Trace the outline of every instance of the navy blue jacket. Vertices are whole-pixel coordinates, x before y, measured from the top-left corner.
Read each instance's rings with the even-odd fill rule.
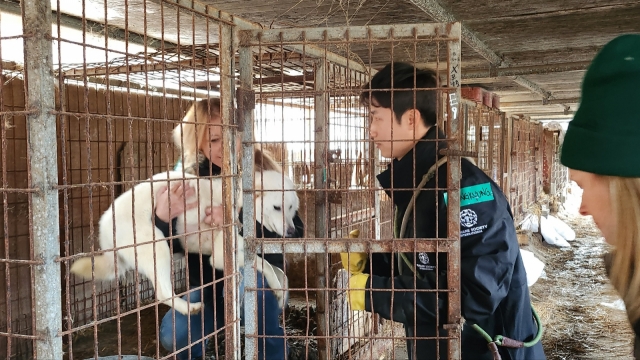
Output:
[[[461,159],[461,229],[460,258],[461,312],[466,321],[462,333],[462,359],[477,360],[492,359],[487,343],[470,325],[478,324],[491,336],[500,335],[521,341],[529,341],[535,337],[537,329],[532,313],[525,271],[519,250],[511,209],[502,191],[485,173],[466,159]],[[447,320],[447,292],[427,292],[414,289],[447,289],[447,253],[422,253],[405,253],[422,279],[416,278],[408,266],[394,254],[373,254],[371,258],[371,275],[368,281],[365,304],[366,310],[378,313],[384,318],[403,323],[407,337],[427,337],[448,336],[443,327]],[[394,160],[387,170],[378,175],[378,180],[396,206],[396,226],[399,227],[413,193],[423,176],[439,157],[436,150],[446,147],[444,141],[435,142],[436,137],[444,139],[444,134],[433,126],[416,146],[400,160]],[[440,166],[437,176],[428,181],[416,200],[415,209],[410,217],[404,238],[447,238],[447,207],[446,202],[447,166]],[[546,359],[540,342],[531,348],[511,349],[500,347],[499,350],[503,360]],[[437,350],[435,340],[406,340],[411,359],[435,359]],[[440,341],[440,356],[446,360],[448,352],[447,341]]]

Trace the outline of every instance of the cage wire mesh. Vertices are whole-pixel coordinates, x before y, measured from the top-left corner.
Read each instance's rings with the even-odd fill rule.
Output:
[[[378,188],[375,176],[386,163],[379,155],[369,137],[369,108],[361,103],[360,97],[375,70],[392,61],[427,62],[449,82],[436,89],[442,98],[450,99],[453,106],[439,107],[441,121],[449,115],[450,125],[457,131],[457,101],[459,82],[459,29],[454,25],[423,24],[417,25],[383,26],[316,29],[290,29],[243,31],[238,32],[240,60],[240,91],[254,90],[257,101],[255,114],[248,112],[245,118],[245,130],[255,122],[253,141],[282,142],[277,151],[288,154],[283,161],[285,173],[295,181],[300,205],[299,214],[305,225],[304,239],[252,239],[258,256],[284,252],[286,256],[285,271],[289,276],[290,310],[301,305],[303,313],[316,314],[315,322],[307,317],[305,333],[288,332],[284,336],[291,344],[302,340],[307,354],[317,351],[319,358],[376,358],[395,344],[404,342],[404,337],[394,332],[390,322],[381,327],[379,318],[368,313],[350,311],[345,298],[346,274],[336,253],[346,251],[389,252],[401,249],[415,251],[456,252],[455,241],[440,247],[438,242],[392,242],[393,226],[391,201]],[[245,328],[247,357],[251,355],[259,339],[264,337],[254,325],[258,312],[245,300]],[[281,56],[275,64],[270,53],[296,52],[298,58]],[[458,304],[452,295],[450,314],[454,319]],[[355,229],[360,230],[360,239],[347,239],[349,232]],[[252,68],[255,76],[241,78],[248,68]],[[254,288],[253,279],[245,278],[247,288]],[[284,70],[284,74],[273,75],[273,67]],[[447,266],[455,266],[455,254]],[[453,344],[457,339],[454,333],[450,338]],[[450,116],[453,107],[456,114],[455,119]],[[450,319],[439,319],[441,325]],[[452,345],[452,357],[457,354]]]
[[[2,134],[4,239],[2,274],[7,279],[2,304],[0,353],[13,360],[46,355],[37,353],[38,345],[38,313],[62,314],[62,347],[65,359],[82,359],[113,355],[129,355],[171,358],[179,351],[195,351],[204,341],[166,350],[158,340],[161,321],[170,308],[156,300],[153,277],[144,276],[138,268],[160,260],[153,250],[145,257],[136,255],[135,269],[112,281],[100,281],[93,272],[87,280],[69,273],[70,266],[84,255],[94,259],[100,256],[98,220],[116,198],[153,175],[172,169],[181,155],[173,144],[171,133],[195,100],[220,97],[223,105],[218,109],[223,119],[225,160],[223,165],[225,193],[230,194],[238,176],[234,169],[236,152],[229,150],[235,138],[236,127],[228,125],[233,104],[232,81],[220,81],[221,76],[232,80],[231,54],[219,44],[231,45],[231,21],[219,19],[219,15],[181,5],[176,1],[142,2],[137,6],[128,6],[126,2],[42,1],[32,5],[39,11],[49,54],[30,52],[29,42],[36,42],[33,10],[10,2],[3,5],[0,37]],[[32,217],[29,178],[33,179],[36,167],[56,167],[59,182],[55,188],[59,199],[59,224],[60,246],[57,266],[62,265],[62,284],[56,296],[62,303],[53,302],[49,308],[38,308],[32,301],[43,295],[31,286],[34,246],[38,241],[31,222],[15,220]],[[54,103],[46,112],[54,115],[55,143],[38,143],[34,146],[45,148],[57,159],[51,164],[27,162],[34,152],[27,145],[30,95],[25,79],[36,84],[35,71],[30,75],[27,61],[32,56],[53,60],[48,71],[54,73],[48,95]],[[178,256],[167,265],[173,270],[170,281],[176,292],[175,302],[189,289],[188,264]],[[216,282],[237,282],[238,272],[229,268],[225,278],[216,278]],[[226,321],[209,339],[236,326],[237,321]],[[152,240],[156,249],[168,244],[164,238],[146,239],[140,233],[137,241]],[[198,89],[195,80],[219,81],[213,88]],[[223,231],[230,234],[234,224],[230,221]],[[154,205],[138,203],[139,212]],[[128,223],[119,219],[113,230]],[[202,320],[199,315],[192,317],[193,322]],[[140,199],[151,195],[139,192]]]
[[[193,356],[203,350],[205,358],[253,358],[267,339],[287,346],[289,359],[376,358],[406,341],[404,332],[375,314],[350,309],[346,300],[347,279],[338,252],[407,252],[416,262],[418,254],[430,251],[449,255],[436,266],[457,269],[459,229],[456,175],[448,183],[450,218],[447,239],[394,240],[393,202],[378,186],[376,176],[391,163],[374,148],[369,131],[369,109],[359,99],[376,70],[395,60],[432,68],[438,73],[438,122],[452,151],[447,169],[453,175],[459,171],[458,155],[474,155],[481,168],[508,192],[516,217],[521,218],[540,193],[542,170],[537,167],[543,128],[529,121],[505,119],[504,114],[460,100],[460,30],[458,24],[426,24],[318,29],[238,30],[239,19],[196,2],[173,0],[130,2],[129,1],[34,1],[24,6],[8,0],[0,9],[0,131],[2,167],[0,218],[4,238],[0,252],[0,312],[0,355],[8,359],[41,358],[87,359],[117,355],[169,359],[183,351]],[[207,132],[216,128],[222,153],[220,183],[225,205],[240,201],[235,195],[242,186],[243,214],[240,218],[231,205],[223,207],[224,271],[211,280],[193,283],[190,269],[202,274],[209,257],[197,255],[195,264],[176,253],[169,264],[174,307],[180,297],[199,295],[202,289],[216,287],[209,309],[186,318],[181,332],[169,307],[158,300],[152,279],[141,274],[142,266],[159,261],[158,248],[176,244],[157,235],[149,258],[138,245],[118,249],[139,248],[134,269],[111,281],[97,280],[94,262],[88,280],[70,273],[70,267],[82,257],[96,258],[108,254],[99,248],[99,219],[116,198],[156,174],[170,170],[186,156],[178,149],[193,139],[179,138],[177,147],[171,135],[196,100],[220,98],[219,126],[205,126]],[[268,271],[256,274],[252,268],[272,254],[283,254],[282,273],[277,282],[288,292],[288,304],[276,320],[284,334],[272,335],[263,324],[275,314],[259,298],[277,294],[278,286],[264,287]],[[459,280],[452,275],[438,292],[448,299],[447,311],[433,326],[453,325],[446,334],[437,336],[449,344],[449,358],[459,357]],[[289,218],[272,219],[274,207],[286,208],[294,195],[298,202],[296,229],[288,233]],[[268,180],[260,169],[267,166],[262,154],[269,154],[279,175],[278,181]],[[562,168],[556,160],[546,173],[562,185]],[[215,317],[216,325],[202,337],[191,328],[211,323]],[[246,250],[241,268],[241,237],[234,232],[242,226]],[[200,226],[193,234],[209,237],[213,232]],[[240,278],[244,279],[244,310],[241,301]],[[354,228],[360,231],[359,239],[347,239]],[[128,222],[116,220],[111,232]],[[137,208],[154,207],[155,199]],[[170,331],[162,335],[164,319]],[[45,83],[39,90],[28,84]],[[57,181],[43,170],[57,174]]]

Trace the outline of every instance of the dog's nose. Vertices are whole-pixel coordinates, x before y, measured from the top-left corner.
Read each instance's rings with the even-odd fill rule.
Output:
[[[297,234],[296,233],[295,227],[289,227],[286,232],[286,237],[293,237]]]

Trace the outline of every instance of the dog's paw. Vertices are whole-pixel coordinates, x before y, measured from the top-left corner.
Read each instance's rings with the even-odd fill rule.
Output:
[[[199,313],[202,307],[202,303],[200,302],[196,302],[194,303],[188,303],[188,306],[189,314],[195,314]]]

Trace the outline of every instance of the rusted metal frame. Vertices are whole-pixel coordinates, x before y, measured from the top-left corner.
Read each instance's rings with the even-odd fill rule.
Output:
[[[10,358],[13,346],[12,341],[13,327],[12,329],[11,289],[11,270],[10,261],[9,212],[9,204],[7,192],[13,192],[5,190],[12,190],[19,193],[21,189],[8,189],[7,162],[7,119],[9,118],[4,111],[0,112],[0,134],[1,156],[2,165],[0,171],[2,174],[2,185],[3,189],[0,192],[2,196],[3,227],[2,231],[4,242],[3,246],[6,259],[0,259],[5,263],[4,265],[6,288],[4,299],[5,300],[6,308],[4,312],[6,320],[7,343],[6,348],[6,359]],[[3,92],[5,85],[5,79],[0,72],[0,111],[5,109],[5,98]],[[1,40],[0,42],[0,54],[2,51]],[[0,68],[6,63],[1,62]]]
[[[67,154],[67,128],[68,130],[67,118],[63,116],[56,116],[59,120],[60,132],[60,164],[62,164],[61,174],[62,176],[61,183],[66,185],[68,183]],[[69,255],[71,251],[71,245],[70,232],[71,223],[69,215],[69,190],[61,191],[63,206],[62,204],[64,226],[62,236],[60,242],[64,244],[64,256]],[[58,94],[56,108],[66,111],[67,89],[62,75],[58,70],[57,74],[58,80]],[[71,297],[70,272],[70,266],[66,266],[64,276],[65,309],[68,314],[73,314]],[[56,23],[58,38],[61,36],[62,13],[56,11]],[[65,316],[63,328],[73,329],[73,320],[75,316]],[[68,353],[73,354],[73,337],[65,334],[61,333],[61,337],[68,336]],[[58,60],[59,67],[62,62],[62,42],[57,40]],[[56,7],[59,8],[61,0],[56,0]],[[64,261],[61,256],[58,261]],[[112,186],[111,191],[114,191]],[[54,74],[56,73],[54,68]]]
[[[372,239],[368,240],[352,239],[332,239],[329,243],[321,238],[305,239],[304,243],[293,241],[269,240],[271,241],[256,245],[256,251],[267,253],[275,253],[284,251],[288,253],[307,253],[312,254],[350,252],[380,252],[384,253],[403,252],[449,252],[452,244],[458,240],[452,238],[444,239],[420,239],[421,241],[394,239],[396,240],[380,240]]]
[[[32,260],[14,259],[5,258],[1,259],[0,258],[0,263],[12,264],[33,265],[43,265],[46,263],[42,260]]]
[[[264,92],[259,95],[261,99],[271,98],[273,97],[280,98],[285,96],[290,97],[300,98],[302,96],[314,96],[318,94],[318,92],[314,90],[304,90],[300,90],[280,91]],[[357,96],[362,92],[362,88],[359,86],[355,86],[352,88],[336,89],[332,89],[332,95],[337,96]],[[447,90],[447,88],[429,88],[423,90]],[[385,88],[380,90],[386,90]]]
[[[93,114],[85,112],[76,112],[60,110],[52,110],[48,112],[53,115],[63,115],[72,116],[80,118],[86,117],[90,117],[94,119],[103,118],[111,119],[128,120],[145,121],[150,119],[147,117],[138,117],[123,115],[105,115]],[[154,119],[154,121],[159,122],[167,122],[171,124],[176,124],[176,120],[162,119]]]
[[[495,112],[491,110],[488,115],[489,130],[488,137],[489,135],[488,144],[488,150],[489,156],[488,154],[489,159],[488,160],[490,164],[490,176],[494,181],[499,182],[499,179],[493,176],[497,176],[497,171],[495,171],[496,166],[495,165],[495,156],[496,156],[494,148],[494,144],[495,144],[494,140]]]
[[[238,174],[236,146],[236,137],[237,127],[234,120],[235,112],[234,100],[235,94],[235,43],[234,39],[235,27],[227,15],[220,22],[220,84],[221,116],[223,128],[223,159],[222,174]],[[225,355],[238,360],[241,356],[239,309],[239,300],[238,295],[239,283],[238,262],[239,240],[236,226],[223,228],[225,253],[224,262],[225,284],[224,290],[225,296],[224,302],[225,308]],[[223,203],[232,205],[224,207],[225,218],[231,220],[236,218],[236,188],[238,179],[234,177],[224,177],[223,181]]]
[[[291,76],[279,76],[269,77],[257,78],[253,80],[254,85],[258,85],[290,83],[307,83],[305,82],[313,83],[315,74],[311,73],[310,74]],[[188,85],[198,88],[205,88],[209,87],[214,88],[219,85],[219,81],[197,81]]]
[[[60,264],[55,261],[60,256],[59,235],[59,215],[58,192],[54,187],[58,182],[56,119],[50,112],[55,106],[55,88],[54,84],[51,41],[51,2],[47,0],[23,2],[23,22],[24,32],[35,34],[24,40],[25,62],[25,99],[27,109],[35,112],[27,116],[28,156],[28,181],[30,188],[35,188],[41,191],[31,193],[29,197],[31,240],[34,259],[41,260],[44,264],[32,266],[33,287],[32,291],[34,315],[34,334],[39,337],[35,342],[34,357],[44,359],[61,359],[63,355],[61,333],[62,327],[61,277]]]
[[[245,243],[244,274],[243,278],[245,289],[257,288],[257,276],[253,264],[256,258],[257,251],[257,241],[255,237],[254,200],[254,181],[253,177],[254,171],[254,107],[255,95],[253,91],[253,66],[254,60],[251,47],[240,43],[238,47],[239,57],[239,76],[240,84],[238,90],[238,123],[242,129],[242,167],[243,211],[243,234]],[[258,345],[257,292],[245,290],[244,299],[245,349],[245,357],[251,360],[256,359],[258,354]],[[238,32],[235,32],[235,41],[238,41]]]
[[[460,101],[460,109],[462,118],[463,120],[461,128],[460,126],[459,136],[461,140],[461,146],[463,150],[468,150],[467,145],[468,147],[468,140],[467,136],[468,128],[468,105],[462,101]]]
[[[457,37],[449,28],[449,24],[445,23],[425,23],[421,24],[408,24],[378,25],[351,27],[334,27],[320,28],[316,27],[308,28],[282,29],[256,30],[246,30],[247,41],[254,43],[258,42],[269,43],[300,44],[306,42],[315,42],[326,44],[335,42],[344,44],[346,38],[348,38],[350,43],[357,42],[382,41],[394,41],[400,39],[413,39],[416,37],[429,37],[430,40],[453,40]],[[389,38],[390,31],[393,31],[393,39]],[[345,66],[348,64],[340,64],[339,65]],[[358,68],[353,70],[361,71]]]
[[[328,192],[323,190],[328,189],[327,174],[327,156],[329,133],[329,118],[328,107],[329,101],[327,91],[327,62],[324,57],[317,60],[315,66],[316,74],[314,86],[316,93],[314,101],[314,189],[319,190],[315,192],[315,238],[329,238],[327,221],[329,217],[328,200]],[[328,253],[316,253],[316,274],[317,278],[316,305],[316,314],[318,345],[318,355],[320,360],[327,360],[330,353],[330,342],[325,338],[329,335],[328,330],[329,320],[328,316],[327,269]]]
[[[499,185],[503,192],[506,193],[506,186],[505,173],[507,173],[505,170],[506,161],[505,160],[505,155],[508,144],[507,139],[505,135],[506,118],[505,113],[501,112],[498,113],[500,124],[500,132],[499,151],[499,155],[498,153],[500,163],[499,167],[500,181]]]
[[[461,175],[460,156],[449,155],[447,170],[448,174],[447,234],[450,239],[456,239],[451,245],[447,257],[448,261],[447,280],[448,288],[456,291],[448,292],[448,307],[447,322],[444,326],[451,338],[448,340],[449,346],[449,359],[461,359],[461,342],[462,320],[461,316],[460,273],[460,186]],[[460,111],[459,100],[461,96],[460,90],[461,72],[461,38],[457,40],[448,42],[448,84],[451,89],[449,93],[448,111],[448,132],[452,138],[447,148],[453,152],[462,150],[459,137]],[[452,32],[460,34],[461,24],[456,22],[452,27]]]
[[[525,75],[547,74],[561,72],[586,70],[591,61],[582,61],[580,62],[572,62],[551,64],[547,64],[524,66],[511,66],[503,68],[498,68],[492,67],[490,71],[484,70],[466,70],[463,74],[463,79],[487,79],[499,77],[507,77]]]
[[[155,63],[150,63],[114,67],[104,66],[89,68],[85,70],[81,69],[74,69],[68,70],[63,73],[65,77],[72,77],[77,76],[81,77],[88,76],[98,76],[110,74],[141,73],[158,71],[175,70],[180,70],[184,68],[203,69],[220,66],[219,60],[214,58],[208,58],[204,59],[189,59],[177,61],[170,61],[166,62],[154,61]]]
[[[24,189],[14,188],[0,188],[0,193],[41,193],[41,189],[35,188],[28,188]],[[4,166],[3,169],[5,168]]]
[[[166,180],[156,180],[146,179],[144,180],[132,180],[116,181],[94,182],[82,184],[58,185],[52,187],[58,190],[70,189],[79,188],[89,188],[107,186],[125,185],[129,185],[133,186],[144,183],[159,183],[164,181],[166,184]],[[175,177],[177,178],[171,178],[174,180],[189,180],[192,178]],[[39,191],[39,189],[25,189],[27,190],[22,192],[28,192]],[[218,176],[222,178],[232,177],[232,174],[227,176]]]

